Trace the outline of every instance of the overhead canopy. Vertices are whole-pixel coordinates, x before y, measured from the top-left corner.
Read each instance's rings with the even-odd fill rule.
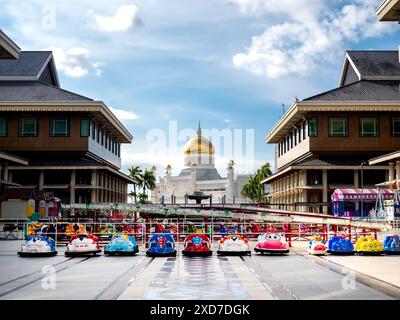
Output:
[[[380,189],[378,192],[378,189],[335,189],[331,197],[331,201],[360,200],[376,200],[379,192],[380,192],[384,200],[388,199],[392,199],[394,195],[393,191],[389,189]]]

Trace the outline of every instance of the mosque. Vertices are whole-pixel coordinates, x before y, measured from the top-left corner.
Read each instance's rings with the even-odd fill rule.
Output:
[[[235,174],[233,159],[227,165],[227,176],[222,178],[215,167],[215,151],[214,147],[210,141],[202,135],[200,124],[199,125],[197,134],[188,141],[184,147],[183,153],[185,167],[178,176],[171,176],[172,165],[167,165],[164,177],[160,177],[160,181],[152,192],[152,202],[155,203],[171,203],[172,199],[175,199],[175,203],[185,203],[185,197],[194,193],[201,192],[207,195],[212,195],[212,203],[244,203],[250,201],[241,195],[241,190],[248,180],[250,176],[249,174]]]

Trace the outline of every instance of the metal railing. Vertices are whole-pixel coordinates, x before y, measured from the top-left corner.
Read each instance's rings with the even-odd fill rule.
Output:
[[[37,234],[46,235],[55,239],[56,245],[66,245],[73,233],[92,233],[98,237],[100,245],[106,245],[113,235],[126,233],[135,236],[137,243],[141,246],[146,247],[150,238],[155,234],[159,234],[168,229],[177,243],[182,243],[187,236],[194,233],[209,235],[211,241],[217,241],[223,236],[230,234],[239,234],[255,241],[259,235],[266,232],[282,233],[291,246],[293,242],[299,242],[310,241],[314,235],[319,235],[326,241],[336,234],[341,233],[346,233],[355,242],[360,235],[372,234],[381,240],[387,232],[380,232],[363,228],[350,228],[346,226],[337,226],[320,224],[278,223],[250,222],[233,222],[221,219],[205,222],[201,219],[193,219],[187,220],[172,218],[167,220],[159,218],[148,222],[141,222],[127,220],[115,222],[91,222],[87,221],[78,223],[69,221],[30,223],[32,222],[22,222],[22,229],[19,236],[13,239],[21,239],[30,234]]]

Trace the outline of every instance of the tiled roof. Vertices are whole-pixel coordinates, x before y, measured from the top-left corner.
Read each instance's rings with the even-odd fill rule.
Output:
[[[104,166],[104,164],[97,161],[91,159],[81,158],[60,158],[54,157],[56,158],[50,158],[42,159],[44,158],[36,159],[38,158],[30,159],[29,161],[29,165],[32,166],[70,166]]]
[[[83,101],[92,101],[92,99],[88,98],[66,90],[37,81],[0,81],[0,101],[4,101],[17,102],[21,101],[42,102],[60,102]]]
[[[39,73],[42,69],[45,63],[53,52],[49,51],[21,51],[19,55],[18,59],[0,59],[0,77],[7,77],[11,76],[16,77],[37,77]]]
[[[305,99],[302,101],[330,101],[334,102],[336,101],[340,102],[361,101],[400,101],[400,81],[388,81],[363,80],[329,91]]]
[[[400,72],[399,53],[398,51],[347,51],[347,52],[355,66],[360,73],[362,78],[369,77],[377,77],[375,76],[383,77],[400,76]]]
[[[315,157],[315,156],[300,161],[298,162],[293,163],[292,166],[305,166],[303,167],[312,166],[358,166],[360,165],[362,160],[357,158],[351,157],[345,158],[347,157],[339,157],[341,158],[335,157]]]

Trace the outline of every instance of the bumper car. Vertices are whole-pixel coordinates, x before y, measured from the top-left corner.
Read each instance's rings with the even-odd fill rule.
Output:
[[[164,233],[160,234],[156,234],[151,237],[149,241],[149,248],[146,253],[147,256],[152,257],[175,256],[176,256],[177,252],[175,248],[175,244],[174,239],[171,234],[167,233]]]
[[[226,236],[222,238],[219,242],[219,246],[217,252],[218,254],[223,255],[250,255],[251,253],[249,246],[248,241],[245,237],[238,235],[229,235],[231,236]]]
[[[324,255],[326,254],[328,249],[325,244],[325,243],[320,236],[314,236],[313,241],[312,239],[309,243],[308,249],[308,253],[312,255]]]
[[[384,252],[387,254],[400,254],[400,239],[399,235],[389,235],[385,237],[383,246],[384,248]]]
[[[74,234],[70,239],[67,245],[67,249],[65,252],[65,256],[79,256],[92,254],[94,256],[101,251],[98,245],[98,238],[92,234]]]
[[[134,255],[139,252],[139,250],[138,246],[134,237],[126,234],[122,235],[114,235],[106,246],[104,250],[104,254],[107,255]]]
[[[183,248],[182,254],[187,255],[203,255],[205,256],[212,255],[211,244],[211,242],[209,238],[204,234],[192,234],[187,237],[184,242],[184,250]]]
[[[318,256],[325,255],[328,250],[328,249],[325,244],[325,243],[320,236],[314,236],[314,237],[308,244],[308,253],[314,255]]]
[[[338,236],[334,236],[329,240],[328,245],[328,253],[332,254],[333,255],[354,255],[355,253],[354,246],[350,239],[348,238],[344,235],[340,235]]]
[[[31,235],[27,237],[26,241],[23,242],[21,246],[21,251],[17,252],[20,257],[46,257],[53,256],[57,255],[54,239],[44,236]]]
[[[288,244],[287,243],[284,234],[276,233],[263,233],[265,234],[261,234],[258,238],[258,242],[255,248],[254,249],[255,252],[263,254],[266,253],[275,254],[285,254],[289,252]]]
[[[379,255],[383,253],[383,245],[380,241],[376,240],[373,236],[369,235],[370,236],[360,236],[356,243],[356,250],[357,254],[362,255]]]

